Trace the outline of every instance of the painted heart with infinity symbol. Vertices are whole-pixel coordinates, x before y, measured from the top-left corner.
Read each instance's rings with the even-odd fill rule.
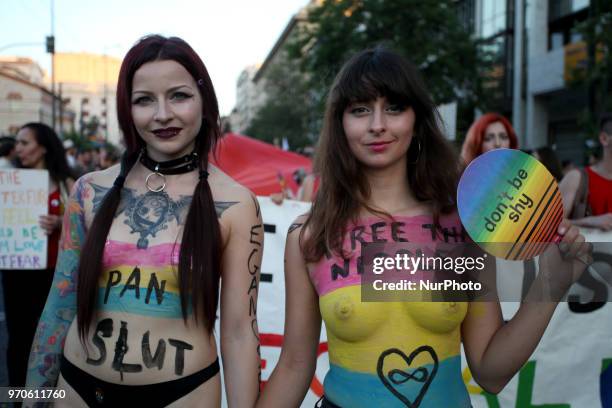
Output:
[[[415,408],[419,407],[424,397],[438,370],[438,358],[433,348],[427,345],[423,345],[414,350],[408,356],[401,350],[394,348],[386,350],[380,355],[377,364],[377,373],[384,386],[409,408]],[[413,381],[417,383],[422,383],[420,389],[413,401],[409,400],[409,396],[402,394],[401,386],[409,382]],[[415,368],[411,367],[412,363],[416,357],[423,354],[427,354],[432,358],[431,369],[421,366]],[[393,357],[400,357],[406,365],[406,367],[397,368],[397,364],[394,364],[394,368],[385,371],[385,361],[398,360]]]

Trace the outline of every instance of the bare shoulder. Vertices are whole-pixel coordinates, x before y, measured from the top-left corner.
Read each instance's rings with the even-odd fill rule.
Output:
[[[209,182],[218,216],[222,221],[226,219],[232,223],[237,222],[246,222],[250,221],[261,220],[261,213],[258,201],[253,193],[248,189],[237,182],[225,173],[216,167],[211,165],[209,169],[210,171]]]
[[[296,255],[297,254],[303,255],[303,243],[308,239],[309,235],[309,230],[308,225],[306,225],[309,215],[308,213],[299,216],[294,219],[289,228],[287,232],[286,244],[286,248],[291,248],[291,251],[296,251]]]
[[[307,213],[301,215],[294,219],[289,228],[288,233],[288,240],[290,235],[300,235],[302,229],[308,218],[308,214]]]
[[[563,178],[560,183],[561,186],[565,186],[569,188],[577,188],[580,182],[581,176],[582,178],[581,171],[577,169],[572,169],[574,170],[569,171]]]
[[[119,174],[120,168],[120,164],[115,165],[108,168],[108,169],[87,173],[80,177],[75,183],[75,185],[81,185],[81,187],[92,184],[103,187],[110,188],[113,184],[114,181]]]
[[[115,165],[105,170],[87,173],[76,180],[72,188],[71,196],[85,212],[89,222],[93,212],[101,202],[107,191],[111,188],[113,183],[119,172],[119,165]]]

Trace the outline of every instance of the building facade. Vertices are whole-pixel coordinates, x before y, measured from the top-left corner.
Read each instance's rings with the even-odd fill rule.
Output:
[[[52,93],[44,84],[44,72],[37,63],[28,58],[14,57],[1,57],[0,62],[0,135],[15,135],[21,126],[29,122],[41,122],[51,126],[53,122],[52,117],[52,105],[54,98]],[[74,112],[67,108],[56,109],[56,123],[66,128],[73,126],[74,120]],[[59,98],[56,94],[55,98],[56,106],[61,106]]]
[[[75,112],[75,130],[80,133],[85,134],[90,131],[95,133],[88,136],[106,140],[116,145],[119,144],[121,138],[116,113],[116,87],[121,63],[119,59],[105,55],[100,55],[84,53],[55,53],[55,76],[57,92],[61,94],[62,99],[67,101],[67,107]],[[92,123],[98,124],[96,128]]]
[[[585,64],[587,56],[586,45],[578,28],[579,24],[587,19],[591,5],[589,0],[458,0],[457,5],[459,14],[466,28],[475,34],[491,62],[492,67],[484,85],[489,93],[487,97],[490,110],[496,111],[508,117],[515,127],[522,148],[535,148],[545,145],[554,145],[561,160],[569,159],[578,165],[582,163],[586,152],[585,139],[592,136],[581,118],[588,105],[588,97],[586,89],[576,87],[572,80],[572,71]],[[303,23],[309,7],[316,7],[317,2],[313,1],[292,18],[266,58],[254,75],[251,67],[243,72],[238,80],[236,108],[233,113],[232,129],[241,132],[245,130],[266,98],[266,79],[273,70],[274,65],[283,60],[284,46],[298,25]],[[451,108],[444,116],[449,137],[453,138],[454,112]]]
[[[266,90],[267,86],[266,82],[271,73],[277,65],[286,63],[287,59],[285,47],[292,35],[295,31],[299,24],[303,24],[306,19],[309,7],[315,7],[318,1],[311,1],[308,5],[304,7],[292,17],[264,60],[263,63],[250,66],[244,69],[238,79],[237,86],[236,105],[230,117],[231,121],[232,131],[242,133],[246,131],[260,108],[266,103],[268,96]]]
[[[265,92],[261,82],[256,84],[253,80],[259,68],[259,65],[252,65],[245,68],[239,76],[236,86],[236,105],[230,116],[230,122],[231,130],[236,133],[244,133],[255,116],[259,108],[265,100]]]
[[[521,147],[534,148],[544,145],[555,145],[560,160],[571,160],[578,164],[582,163],[585,150],[584,139],[590,135],[580,121],[581,114],[588,105],[586,89],[577,88],[573,85],[571,72],[586,61],[586,46],[577,26],[588,17],[590,0],[468,0],[460,3],[464,22],[482,42],[484,49],[489,52],[494,63],[490,78],[495,86],[491,86],[494,102],[494,109],[510,118],[519,138]]]

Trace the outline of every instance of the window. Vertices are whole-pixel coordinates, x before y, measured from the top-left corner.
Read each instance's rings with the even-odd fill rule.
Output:
[[[548,40],[549,44],[549,49],[553,50],[561,48],[567,44],[579,42],[583,40],[582,34],[577,30],[577,26],[588,17],[588,12],[589,0],[549,0],[549,36]]]
[[[587,8],[591,2],[588,0],[549,0],[549,22],[577,12]]]
[[[488,94],[497,106],[496,110],[507,111],[506,105],[511,106],[513,87],[513,51],[514,35],[513,31],[514,21],[514,0],[481,0],[480,30],[481,46],[490,59],[492,69],[487,76],[484,85],[488,90]]]
[[[494,99],[500,101],[507,100],[511,100],[513,91],[512,87],[513,81],[513,36],[509,34],[495,36],[482,45],[483,49],[491,59],[492,65],[492,70],[485,84]]]
[[[482,0],[482,16],[481,37],[486,38],[491,37],[509,28],[508,20],[511,15],[511,11],[508,6],[508,0]]]

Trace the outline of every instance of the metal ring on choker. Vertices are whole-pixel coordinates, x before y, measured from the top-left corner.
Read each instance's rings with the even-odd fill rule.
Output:
[[[145,184],[148,190],[152,192],[158,193],[164,190],[166,186],[166,180],[165,175],[156,171],[153,171],[155,172],[149,174],[146,178],[145,180]],[[156,188],[150,186],[150,180],[152,176],[157,176],[161,178],[162,180],[162,185]]]
[[[178,175],[188,173],[198,168],[198,155],[195,151],[179,158],[162,162],[158,162],[150,158],[147,154],[146,149],[143,149],[139,159],[144,166],[152,172],[146,176],[145,183],[146,188],[150,191],[156,193],[162,192],[166,186],[166,175]],[[161,180],[162,184],[157,187],[151,185],[152,176],[158,176]],[[200,172],[200,179],[202,176]]]

